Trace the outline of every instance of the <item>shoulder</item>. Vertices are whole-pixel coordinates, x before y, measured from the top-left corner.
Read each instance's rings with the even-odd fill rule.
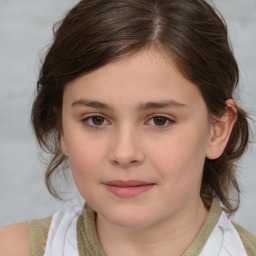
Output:
[[[28,256],[29,240],[30,227],[29,223],[18,223],[20,224],[15,224],[7,226],[0,227],[0,255],[13,256]]]
[[[236,229],[240,237],[248,255],[256,255],[256,236],[245,229],[239,225],[233,222],[232,223]]]

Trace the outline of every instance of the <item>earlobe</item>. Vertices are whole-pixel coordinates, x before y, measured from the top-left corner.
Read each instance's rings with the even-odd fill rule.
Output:
[[[67,149],[64,136],[65,135],[61,134],[60,141],[60,143],[61,149],[64,155],[68,156]]]
[[[225,112],[221,117],[216,119],[215,123],[212,125],[212,129],[209,143],[207,151],[206,157],[213,160],[219,158],[222,154],[229,140],[230,135],[237,118],[237,114],[236,103],[233,99],[230,99],[225,102],[226,105]]]

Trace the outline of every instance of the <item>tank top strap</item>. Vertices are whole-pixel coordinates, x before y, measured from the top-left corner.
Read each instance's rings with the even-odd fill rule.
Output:
[[[82,207],[75,207],[68,211],[60,211],[56,213],[51,217],[41,219],[31,220],[30,225],[29,256],[71,256],[79,256],[77,245],[77,236],[76,232],[77,226],[77,220],[79,215],[82,211]]]
[[[45,251],[46,243],[52,219],[52,217],[48,217],[48,218],[32,220],[30,223],[30,230],[29,247],[29,251],[28,255],[31,256],[43,256]]]
[[[82,214],[79,216],[77,226],[77,235],[78,245],[79,255],[82,256],[106,256],[101,246],[97,235],[95,221],[96,223],[96,214],[91,207],[87,204],[85,204],[84,207]]]

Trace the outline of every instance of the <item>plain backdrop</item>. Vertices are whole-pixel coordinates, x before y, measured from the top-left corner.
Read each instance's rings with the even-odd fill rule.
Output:
[[[50,196],[44,184],[44,173],[46,165],[39,160],[39,151],[30,124],[30,111],[39,68],[40,53],[52,42],[52,27],[55,22],[62,18],[69,8],[79,1],[76,0],[0,0],[0,138],[0,161],[1,165],[0,176],[0,226],[15,222],[28,221],[34,218],[41,218],[51,215],[59,209],[66,208],[76,204],[83,204],[83,200],[78,195],[71,181],[61,189],[66,192],[64,196],[67,200],[63,202],[57,201]],[[256,0],[215,0],[214,3],[222,14],[227,22],[234,51],[240,67],[241,77],[239,94],[241,95],[239,104],[252,114],[256,114],[256,4]],[[241,206],[233,219],[256,234],[256,168],[256,146],[252,144],[243,159],[239,164],[239,174],[242,191]],[[255,126],[251,126],[254,133],[252,140],[256,141]]]

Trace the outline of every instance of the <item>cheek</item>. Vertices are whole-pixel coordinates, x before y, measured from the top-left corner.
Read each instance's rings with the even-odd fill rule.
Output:
[[[98,170],[99,168],[97,164],[97,159],[99,152],[93,148],[92,148],[87,143],[86,146],[80,144],[77,145],[73,144],[70,148],[70,152],[69,159],[72,175],[75,183],[78,190],[82,196],[86,201],[90,199],[94,192],[93,184],[94,184],[100,181],[99,173]]]
[[[204,142],[202,142],[202,136],[200,133],[194,132],[190,129],[188,133],[186,128],[182,133],[182,130],[170,137],[170,139],[159,142],[159,144],[155,143],[151,151],[151,158],[155,160],[152,163],[159,172],[163,180],[167,179],[168,181],[172,183],[174,187],[179,186],[185,187],[194,181],[199,181],[201,178],[203,168],[205,159],[205,149]]]
[[[88,140],[83,140],[75,138],[71,142],[68,146],[69,154],[69,159],[72,172],[74,178],[76,182],[80,182],[80,183],[88,181],[92,177],[96,176],[98,172],[97,172],[99,160],[101,157],[99,147],[97,147],[97,143],[95,146],[95,140],[93,144]]]
[[[194,198],[199,196],[200,192],[202,175],[205,158],[203,151],[198,150],[201,146],[197,139],[184,134],[183,136],[174,136],[174,139],[167,142],[164,142],[162,146],[159,145],[158,149],[153,151],[151,159],[155,159],[151,163],[158,174],[160,185],[161,183],[163,189],[162,198],[167,202],[168,202],[176,209],[187,203]]]

